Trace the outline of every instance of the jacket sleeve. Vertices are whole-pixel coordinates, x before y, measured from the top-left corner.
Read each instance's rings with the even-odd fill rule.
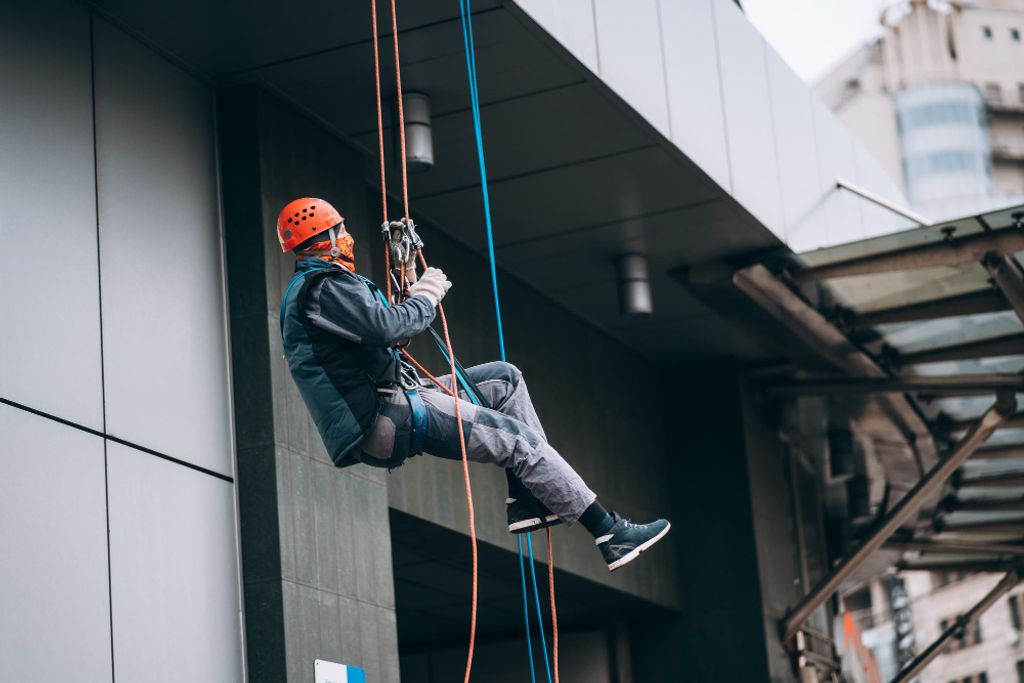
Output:
[[[430,301],[422,295],[414,296],[399,305],[386,306],[374,296],[363,282],[354,277],[324,277],[311,285],[306,300],[306,313],[312,324],[319,328],[353,342],[373,347],[389,346],[425,331],[435,317],[436,312]]]

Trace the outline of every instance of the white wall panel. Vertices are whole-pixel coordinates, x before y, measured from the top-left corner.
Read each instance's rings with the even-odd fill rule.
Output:
[[[0,681],[20,682],[52,680],[111,681],[110,626],[103,443],[100,438],[6,405],[0,405],[0,584],[3,588],[0,609]]]
[[[240,630],[232,484],[214,477],[118,444],[108,443],[111,574],[115,663],[118,680],[160,683],[219,683],[242,680]]]
[[[824,205],[827,228],[827,245],[834,245],[862,239],[864,233],[860,205],[863,200],[850,192],[834,188],[837,178],[854,181],[857,176],[853,140],[848,130],[817,98],[812,98],[812,107],[814,115],[814,129],[818,150],[821,190],[824,197]]]
[[[784,228],[781,234],[792,249],[798,252],[823,245],[827,239],[823,203],[825,196],[821,188],[811,100],[813,96],[804,83],[774,51],[766,46],[765,55],[770,93],[772,117],[777,152],[784,221]]]
[[[0,328],[0,396],[96,429],[102,429],[102,406],[99,305],[88,11],[81,5],[70,2],[18,0],[0,3],[0,199]]]
[[[714,9],[732,184],[732,195],[776,234],[782,234],[782,202],[765,62],[764,40],[731,0],[715,0]]]
[[[517,0],[516,4],[523,8],[535,21],[553,35],[578,59],[595,73],[599,71],[593,0],[559,0],[555,2],[548,0]]]
[[[672,0],[660,0],[661,21],[661,39],[663,43],[672,137],[677,146],[723,188],[731,191],[731,185],[719,72],[717,63],[712,0],[693,0],[683,3]]]
[[[101,266],[108,429],[109,433],[222,473],[231,473],[226,357],[212,101],[209,89],[121,32],[98,20],[95,27],[96,95]]]
[[[616,0],[594,0],[597,30],[598,58],[602,79],[665,136],[670,137],[670,131],[663,59],[659,37],[659,13],[657,0],[633,0],[627,3]]]

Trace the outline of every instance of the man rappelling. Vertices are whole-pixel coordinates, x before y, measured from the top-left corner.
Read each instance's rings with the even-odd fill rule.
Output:
[[[325,200],[303,197],[286,204],[277,221],[278,235],[283,252],[292,251],[297,258],[295,273],[283,297],[280,316],[284,350],[293,376],[333,463],[340,468],[360,463],[378,467],[397,468],[409,457],[425,453],[447,459],[460,459],[462,450],[456,415],[460,413],[468,460],[504,467],[510,484],[507,512],[510,533],[524,533],[558,524],[580,522],[594,538],[610,571],[626,565],[666,535],[671,525],[663,519],[640,525],[604,508],[580,476],[548,442],[520,371],[510,363],[494,362],[465,369],[458,397],[422,379],[400,352],[398,346],[428,330],[451,283],[441,270],[430,267],[417,277],[415,258],[419,244],[410,224],[397,224],[414,238],[398,266],[397,286],[407,283],[402,301],[389,301],[372,281],[355,273],[354,240],[346,230],[343,217]],[[437,378],[441,384],[452,385],[450,376]]]

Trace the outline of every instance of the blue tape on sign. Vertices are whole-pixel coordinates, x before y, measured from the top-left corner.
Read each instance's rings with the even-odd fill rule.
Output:
[[[315,660],[315,683],[366,683],[366,676],[364,670],[358,667],[340,664],[323,660]]]

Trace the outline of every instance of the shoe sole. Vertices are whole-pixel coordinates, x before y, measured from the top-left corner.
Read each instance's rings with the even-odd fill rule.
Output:
[[[555,514],[551,514],[542,519],[538,517],[520,521],[509,525],[508,529],[510,533],[524,533],[552,526],[561,522],[561,519]]]
[[[608,565],[609,571],[614,571],[636,559],[642,553],[648,549],[664,537],[672,527],[670,522],[659,534],[645,542],[626,555],[613,562]]]

